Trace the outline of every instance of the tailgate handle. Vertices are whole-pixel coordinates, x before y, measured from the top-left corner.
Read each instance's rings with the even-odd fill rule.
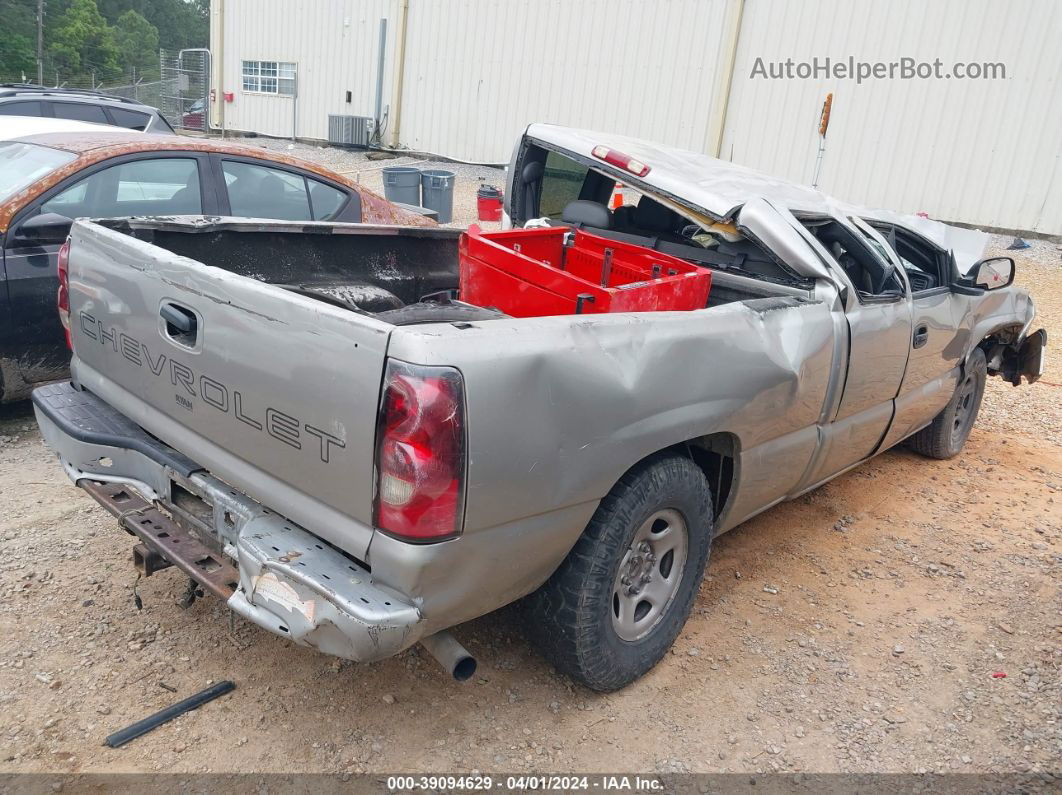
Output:
[[[170,337],[179,339],[182,344],[194,344],[198,324],[196,316],[192,311],[173,303],[164,303],[160,309],[160,314],[166,325],[166,331]]]

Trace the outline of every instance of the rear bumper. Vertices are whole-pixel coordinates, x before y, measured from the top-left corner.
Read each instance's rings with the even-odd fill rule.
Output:
[[[146,547],[172,563],[228,604],[231,609],[262,627],[299,644],[356,661],[372,661],[396,654],[428,633],[419,608],[404,595],[375,581],[369,569],[304,529],[210,475],[185,456],[145,433],[140,427],[96,397],[65,382],[39,388],[33,392],[34,410],[44,439],[60,459],[69,477],[115,516],[123,528],[139,537]]]

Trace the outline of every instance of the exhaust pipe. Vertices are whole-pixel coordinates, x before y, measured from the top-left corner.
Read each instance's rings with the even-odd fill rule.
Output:
[[[468,681],[476,671],[477,665],[475,658],[447,631],[441,631],[421,639],[421,643],[425,648],[454,679],[460,682]]]

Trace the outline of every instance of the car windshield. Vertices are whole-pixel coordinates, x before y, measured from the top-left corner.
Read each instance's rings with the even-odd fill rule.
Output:
[[[76,158],[76,154],[23,142],[0,142],[0,202],[4,202],[21,190]]]

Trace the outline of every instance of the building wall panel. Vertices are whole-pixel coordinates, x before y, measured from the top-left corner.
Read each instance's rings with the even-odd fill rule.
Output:
[[[507,162],[516,136],[532,121],[545,121],[630,134],[699,150],[703,147],[720,46],[725,0],[602,0],[515,2],[500,0],[413,0],[410,5],[401,129],[403,145],[467,160]]]
[[[1059,210],[1056,166],[1062,144],[1062,47],[1062,5],[1050,0],[1029,0],[1000,4],[985,0],[818,0],[813,4],[791,0],[746,0],[722,153],[722,157],[798,181],[811,183],[818,143],[817,128],[821,103],[829,91],[834,93],[833,111],[819,185],[826,192],[851,201],[974,224],[1062,234],[1062,214]],[[847,58],[850,54],[867,61],[893,61],[904,55],[928,62],[940,57],[948,71],[955,61],[992,61],[1006,64],[1007,80],[870,80],[861,84],[849,79],[767,80],[750,77],[756,59],[809,61],[814,57]]]
[[[811,182],[817,147],[817,122],[824,95],[834,92],[834,109],[819,185],[841,199],[973,224],[1062,234],[1062,134],[1062,4],[1054,0],[934,0],[545,0],[409,0],[399,143],[402,147],[475,162],[506,163],[515,139],[529,122],[543,121],[633,135],[698,151],[711,148],[713,114],[722,110],[718,86],[726,84],[727,20],[739,5],[744,10],[719,156],[801,182]],[[224,9],[223,87],[236,95],[226,108],[226,127],[278,136],[292,135],[292,99],[241,92],[240,63],[245,59],[292,61],[300,66],[296,135],[324,140],[328,114],[374,115],[379,19],[389,19],[383,101],[390,105],[401,0],[214,0],[213,19]],[[768,80],[750,77],[754,60],[845,58],[851,55],[867,61],[892,61],[904,56],[926,61],[992,61],[1006,64],[1007,80]],[[395,111],[388,110],[383,139],[389,142]]]
[[[226,0],[224,4],[225,21],[224,72],[225,91],[234,91],[234,101],[225,108],[226,128],[282,137],[292,136],[294,114],[297,137],[327,139],[327,118],[329,113],[374,116],[379,28],[379,19],[395,17],[396,2],[387,0]],[[243,60],[289,61],[298,64],[297,113],[293,114],[293,98],[243,92],[241,76]],[[383,103],[389,102],[394,48],[394,26],[389,24]],[[346,103],[346,91],[352,91],[351,103]]]

